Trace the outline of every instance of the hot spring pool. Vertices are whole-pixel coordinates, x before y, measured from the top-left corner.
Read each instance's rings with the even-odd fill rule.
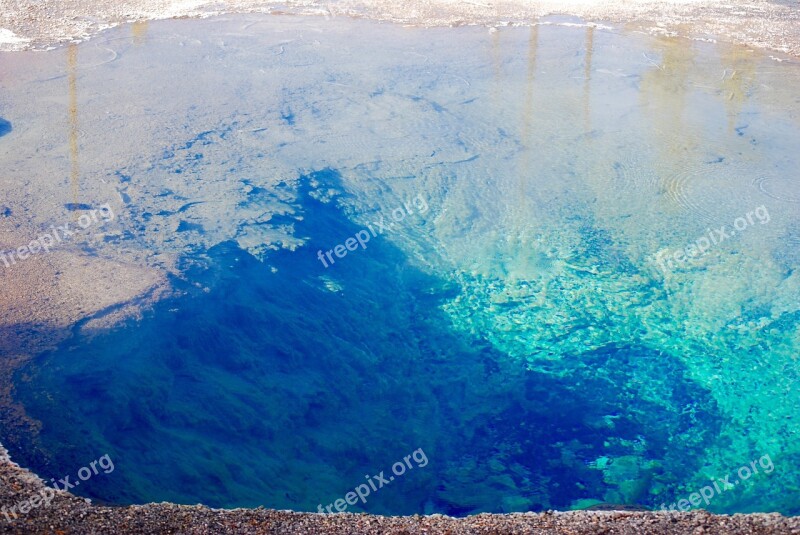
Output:
[[[88,229],[99,239],[61,245],[81,252],[91,272],[94,258],[136,257],[141,265],[169,273],[172,291],[140,315],[100,329],[88,317],[59,348],[39,355],[16,371],[14,396],[35,425],[12,455],[46,479],[71,475],[72,492],[107,504],[165,501],[221,507],[266,507],[304,511],[361,511],[384,514],[507,512],[583,508],[601,503],[658,508],[684,503],[723,513],[763,511],[800,515],[800,175],[800,72],[797,61],[727,44],[661,37],[560,18],[527,28],[411,28],[358,20],[241,15],[115,28],[83,43],[36,54],[1,55],[5,134],[0,142],[7,179],[45,186],[29,194],[29,218],[44,229],[105,205],[115,216]],[[106,454],[115,469],[76,478],[79,469]],[[65,208],[57,214],[40,208],[48,201]]]

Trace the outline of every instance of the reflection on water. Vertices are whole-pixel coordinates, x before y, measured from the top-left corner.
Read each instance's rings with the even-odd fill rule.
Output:
[[[144,20],[146,21],[141,21],[132,23],[131,28],[133,36],[133,43],[136,45],[141,45],[146,41],[149,24],[149,20]]]
[[[744,108],[756,78],[756,62],[752,53],[743,47],[739,47],[728,44],[720,44],[720,58],[724,69],[721,75],[722,82],[721,87],[722,95],[728,104],[728,128],[730,133],[734,135],[738,120]]]
[[[518,186],[516,198],[517,204],[517,214],[530,214],[528,203],[529,194],[528,189],[531,172],[532,159],[534,152],[533,144],[537,141],[532,137],[536,108],[536,104],[534,100],[536,72],[536,61],[539,27],[535,25],[530,27],[530,34],[528,43],[524,102],[522,112],[522,126],[520,138],[521,154],[519,161],[517,175]],[[529,247],[529,238],[523,228],[519,234],[519,241],[512,243],[516,247],[525,248]]]
[[[583,98],[583,103],[584,119],[585,123],[584,127],[587,132],[591,130],[590,99],[590,88],[592,65],[592,57],[594,45],[594,26],[587,26],[586,31],[585,60]]]
[[[70,44],[67,48],[67,75],[69,91],[69,141],[70,163],[70,180],[72,196],[72,201],[75,206],[79,205],[80,187],[79,151],[78,130],[78,108],[77,85],[78,48],[76,44]],[[75,222],[80,214],[75,210],[74,215]]]
[[[600,501],[656,507],[687,496],[752,459],[770,454],[776,469],[714,499],[710,510],[798,512],[800,376],[800,281],[796,250],[800,203],[796,202],[800,115],[794,90],[800,80],[798,67],[733,47],[624,33],[591,26],[431,29],[405,28],[349,20],[233,17],[212,20],[168,21],[117,30],[67,50],[73,194],[114,197],[124,233],[102,246],[104,255],[130,249],[152,254],[153,264],[175,255],[177,295],[142,318],[90,339],[82,334],[22,370],[16,396],[43,426],[34,448],[14,453],[20,460],[54,476],[108,452],[118,466],[113,477],[93,480],[81,492],[112,502],[166,500],[315,510],[407,452],[422,447],[431,465],[384,490],[362,510],[385,513],[505,511],[580,508]],[[315,257],[340,245],[418,195],[431,209],[419,218],[396,225],[327,269]],[[669,269],[660,268],[658,259],[762,207],[772,217]],[[27,111],[35,100],[63,91],[63,58],[41,53],[32,67],[52,74],[8,94],[12,108]],[[49,147],[29,147],[10,136],[2,164],[45,176]],[[92,103],[81,106],[81,163],[82,189],[78,192],[77,77]],[[29,131],[48,128],[42,116]]]
[[[703,171],[686,169],[686,165],[694,166],[696,162],[686,156],[698,152],[698,140],[692,126],[686,122],[687,102],[696,51],[672,39],[661,38],[657,41],[656,52],[660,57],[660,62],[646,57],[653,67],[644,74],[641,86],[642,105],[648,114],[650,122],[654,125],[654,150],[658,152],[658,168],[664,171],[660,180],[664,198],[675,211],[693,207],[691,199],[687,197],[687,183]]]

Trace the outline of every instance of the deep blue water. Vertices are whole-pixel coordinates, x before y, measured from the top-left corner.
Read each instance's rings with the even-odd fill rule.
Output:
[[[68,473],[107,452],[115,462],[114,476],[94,477],[79,490],[89,497],[119,503],[167,500],[223,507],[260,505],[309,511],[340,497],[363,482],[365,472],[374,475],[421,447],[430,463],[410,471],[370,497],[363,511],[398,514],[433,512],[461,515],[477,511],[567,508],[576,500],[601,496],[608,486],[590,463],[605,455],[637,453],[660,462],[636,469],[641,487],[626,498],[652,507],[646,492],[652,481],[682,481],[694,469],[692,457],[705,445],[691,430],[698,425],[713,434],[720,419],[708,394],[685,379],[683,367],[639,346],[607,347],[555,365],[552,374],[519,369],[486,344],[455,332],[438,305],[457,290],[449,282],[413,268],[403,253],[380,236],[325,271],[314,253],[360,231],[335,201],[345,195],[335,170],[323,170],[299,181],[297,214],[274,224],[289,223],[309,242],[295,251],[275,251],[263,263],[228,242],[185,261],[186,279],[175,282],[185,295],[161,302],[148,316],[90,340],[78,337],[54,353],[43,355],[24,374],[35,373],[36,383],[23,383],[18,395],[30,414],[46,422],[42,442],[52,456],[49,462],[40,457],[35,467],[42,475]],[[319,189],[338,191],[333,203],[316,200]],[[641,400],[644,388],[661,400],[660,405]],[[698,407],[697,417],[679,410],[691,402]],[[325,274],[342,290],[330,291],[321,279]],[[668,445],[679,438],[683,442],[679,452]]]
[[[10,122],[5,119],[1,118],[0,119],[0,137],[1,137],[7,134],[12,131],[12,126]]]

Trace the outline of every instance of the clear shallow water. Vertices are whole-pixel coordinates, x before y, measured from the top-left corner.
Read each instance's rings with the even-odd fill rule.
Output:
[[[679,41],[584,27],[414,29],[345,20],[233,17],[220,20],[163,22],[133,33],[122,27],[72,50],[80,115],[81,185],[96,197],[117,199],[118,233],[106,246],[177,256],[176,296],[111,332],[81,334],[20,370],[16,397],[42,426],[37,449],[14,454],[44,475],[61,476],[108,452],[117,470],[80,487],[84,495],[114,503],[157,501],[317,510],[420,447],[430,460],[376,492],[356,510],[394,514],[567,509],[600,501],[654,507],[674,502],[768,454],[775,467],[713,497],[706,508],[721,512],[773,511],[800,514],[798,311],[798,68],[734,46]],[[61,91],[61,50],[14,71],[25,84],[6,83],[14,130],[35,131],[51,108],[33,109],[28,99]],[[708,236],[708,251],[697,259],[677,261],[673,253]],[[368,230],[371,240],[339,259],[334,247]],[[9,145],[8,166],[21,166],[30,148]],[[379,236],[377,223],[402,208],[407,214]],[[317,253],[331,251],[327,269]]]

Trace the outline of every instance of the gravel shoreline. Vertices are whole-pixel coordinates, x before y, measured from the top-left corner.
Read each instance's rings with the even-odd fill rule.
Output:
[[[0,50],[44,49],[65,42],[85,39],[107,28],[130,22],[187,17],[204,17],[229,13],[258,13],[312,15],[329,17],[348,16],[418,26],[442,26],[483,25],[488,26],[529,25],[548,15],[564,15],[578,17],[586,21],[620,23],[631,29],[656,34],[707,40],[721,40],[800,56],[800,11],[791,0],[758,0],[725,2],[721,0],[640,0],[633,2],[618,0],[599,2],[595,0],[466,0],[459,2],[448,0],[338,0],[331,2],[296,0],[281,2],[270,0],[230,0],[223,3],[212,0],[93,0],[7,0],[0,14]]]
[[[440,515],[400,517],[390,517],[345,513],[331,515],[260,509],[217,510],[201,506],[183,506],[165,503],[123,507],[95,506],[66,492],[58,491],[48,506],[43,504],[10,521],[0,514],[0,533],[27,534],[51,533],[110,534],[272,534],[295,533],[336,534],[534,534],[573,534],[606,533],[640,535],[677,533],[730,534],[800,534],[800,518],[787,518],[777,514],[713,515],[704,511],[677,514],[654,512],[606,511],[581,511],[514,514],[483,514],[459,519]],[[11,461],[5,449],[0,445],[0,509],[13,507],[44,489],[44,482]]]

